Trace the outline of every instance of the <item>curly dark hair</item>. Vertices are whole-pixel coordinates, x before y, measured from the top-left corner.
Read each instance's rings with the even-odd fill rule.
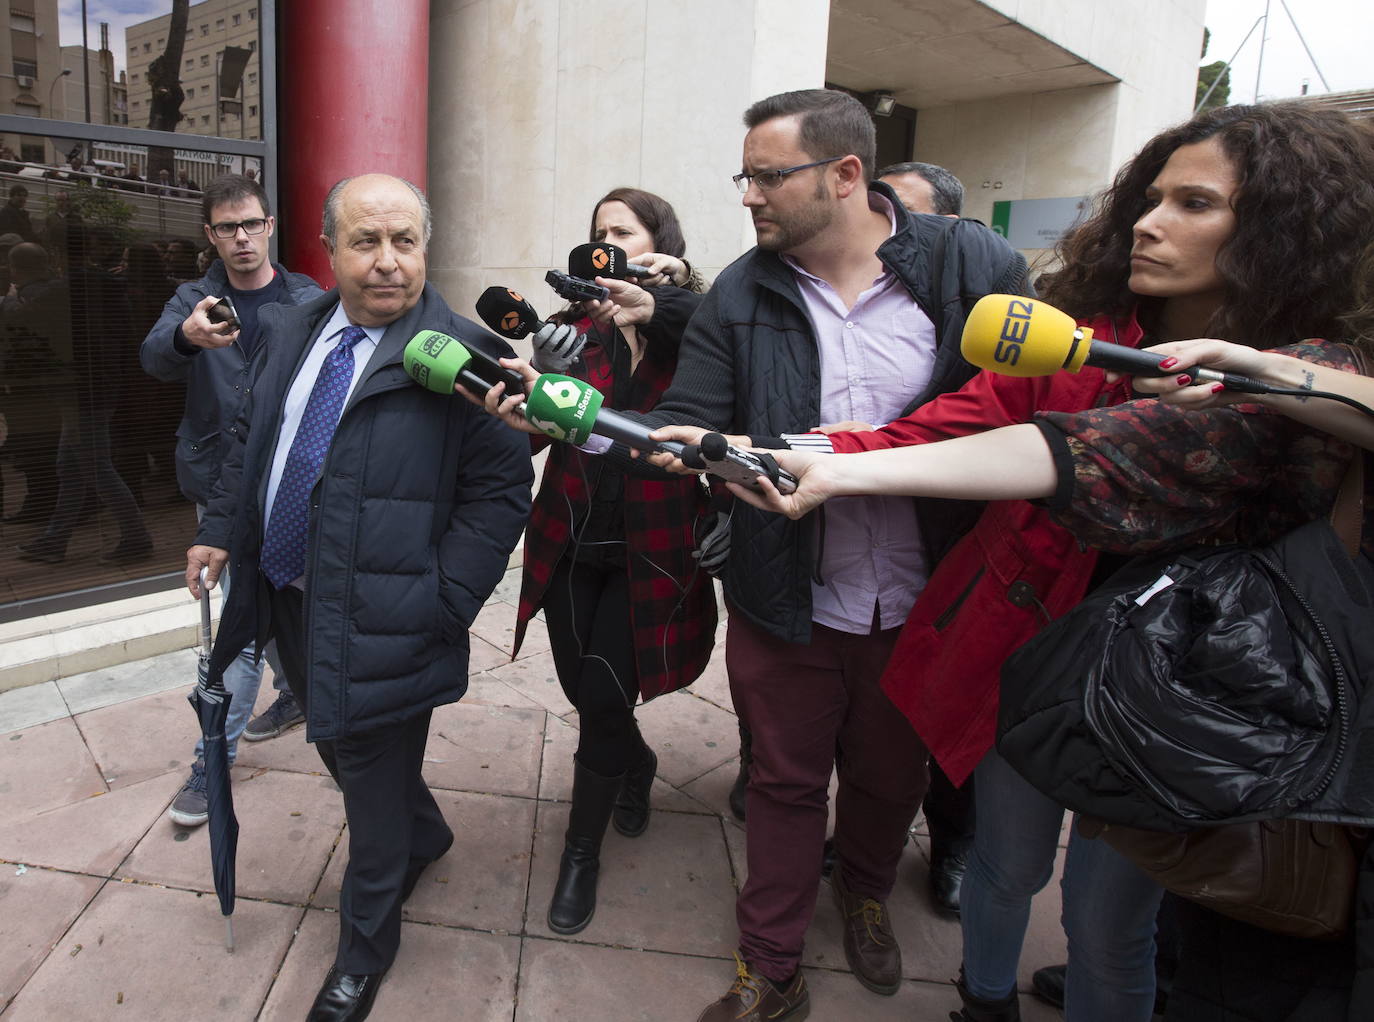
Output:
[[[1150,327],[1163,300],[1136,296],[1128,289],[1133,226],[1146,211],[1145,191],[1177,148],[1216,137],[1236,169],[1239,186],[1233,201],[1237,227],[1218,252],[1215,263],[1224,285],[1223,304],[1208,326],[1208,335],[1266,349],[1309,337],[1374,344],[1374,131],[1339,112],[1295,102],[1229,106],[1204,113],[1155,137],[1119,171],[1113,184],[1097,198],[1093,215],[1062,238],[1056,250],[1062,269],[1044,275],[1038,284],[1045,300],[1080,318],[1104,314],[1122,315],[1137,306],[1144,326]]]

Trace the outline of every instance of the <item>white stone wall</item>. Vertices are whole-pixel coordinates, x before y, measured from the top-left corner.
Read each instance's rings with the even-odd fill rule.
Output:
[[[711,276],[753,243],[752,232],[729,176],[739,171],[743,111],[753,100],[786,89],[818,87],[824,80],[828,4],[821,0],[633,0],[613,6],[590,0],[432,0],[429,188],[436,227],[430,250],[430,276],[458,311],[469,315],[477,295],[491,283],[522,289],[542,314],[562,304],[542,281],[547,268],[565,266],[568,249],[586,240],[592,206],[609,188],[624,185],[646,188],[670,200],[682,221],[690,260]]]
[[[1163,0],[1146,4],[1133,0],[984,0],[987,4],[1117,77],[1120,82],[919,110],[915,159],[941,164],[965,181],[967,215],[991,222],[993,201],[1093,194],[1109,183],[1119,166],[1160,130],[1192,115],[1206,0]]]
[[[543,282],[544,271],[564,263],[568,249],[586,240],[591,204],[613,186],[634,185],[659,193],[673,203],[683,223],[690,259],[710,276],[753,244],[753,231],[728,178],[739,169],[743,110],[754,100],[782,90],[820,86],[825,81],[829,2],[822,0],[631,0],[612,6],[592,0],[431,0],[430,187],[437,225],[430,253],[431,276],[460,312],[469,312],[481,289],[497,283],[520,288],[545,314],[561,304]],[[1147,137],[1190,114],[1206,0],[986,0],[990,7],[1119,78],[1120,82],[919,109],[915,158],[946,165],[966,183],[968,215],[990,221],[994,200],[1079,195],[1098,191]]]

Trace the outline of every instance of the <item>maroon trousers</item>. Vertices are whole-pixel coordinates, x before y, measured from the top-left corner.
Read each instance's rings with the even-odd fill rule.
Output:
[[[838,763],[835,836],[838,864],[852,893],[885,901],[892,888],[906,834],[928,785],[927,751],[905,718],[880,690],[879,682],[900,628],[857,636],[814,624],[810,645],[789,644],[767,634],[736,612],[728,615],[727,666],[735,708],[752,734],[753,764],[746,793],[748,878],[736,902],[742,956],[758,971],[777,982],[788,979],[799,966],[806,932],[815,910],[827,823],[828,785]]]

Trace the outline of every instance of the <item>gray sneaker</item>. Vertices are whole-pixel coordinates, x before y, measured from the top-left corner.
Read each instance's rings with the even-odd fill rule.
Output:
[[[173,822],[184,827],[194,827],[204,824],[208,818],[208,804],[207,785],[203,761],[197,760],[193,765],[191,775],[173,801],[168,813]]]
[[[249,741],[261,741],[277,737],[304,721],[304,714],[300,706],[288,692],[282,692],[277,698],[264,712],[251,720],[243,732],[243,738]]]

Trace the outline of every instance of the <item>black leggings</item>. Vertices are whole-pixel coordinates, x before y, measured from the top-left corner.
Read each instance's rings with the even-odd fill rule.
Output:
[[[603,570],[563,558],[553,572],[543,605],[553,658],[560,683],[568,699],[579,713],[580,734],[576,757],[585,767],[602,776],[614,777],[639,764],[645,749],[634,716],[638,685],[626,570],[622,567]]]

